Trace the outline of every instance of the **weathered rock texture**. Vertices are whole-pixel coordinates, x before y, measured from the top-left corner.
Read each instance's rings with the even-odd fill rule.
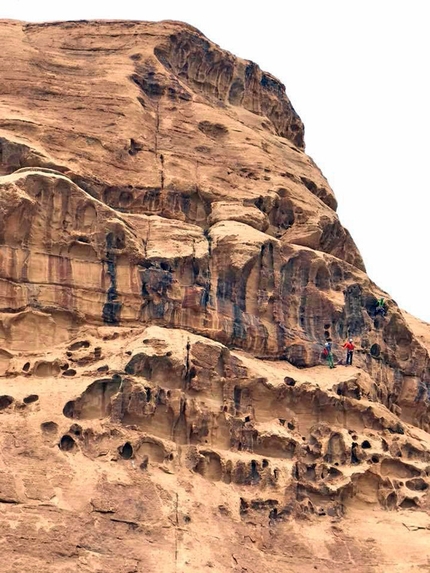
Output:
[[[334,195],[323,175],[304,151],[304,129],[280,82],[251,62],[241,60],[217,47],[192,27],[180,23],[90,22],[27,25],[2,21],[0,63],[0,408],[1,424],[0,523],[4,573],[35,569],[46,572],[187,572],[340,571],[371,572],[427,570],[430,497],[429,326],[403,314],[394,302],[370,281],[355,243],[338,220]],[[321,360],[322,344],[331,337],[336,361],[343,359],[342,343],[351,336],[357,346],[352,367],[329,370]],[[388,316],[375,316],[378,296],[388,299]]]

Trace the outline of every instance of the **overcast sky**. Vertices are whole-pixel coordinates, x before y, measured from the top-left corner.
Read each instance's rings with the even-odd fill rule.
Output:
[[[138,2],[123,1],[74,0],[70,2],[54,2],[43,0],[11,0],[0,4],[0,17],[32,21],[89,19],[182,20],[194,25],[212,40],[240,57],[252,60],[282,80],[295,108],[306,125],[306,149],[322,170],[338,197],[340,221],[349,229],[363,256],[369,276],[404,309],[430,323],[429,280],[430,185],[428,176],[430,123],[430,105],[429,58],[430,53],[429,8],[428,0],[267,0],[263,2],[234,0],[195,1],[191,0],[142,0]]]

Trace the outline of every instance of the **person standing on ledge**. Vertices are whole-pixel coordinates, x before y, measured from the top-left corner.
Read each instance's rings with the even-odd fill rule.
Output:
[[[330,340],[325,343],[325,344],[323,352],[323,356],[327,359],[327,362],[330,368],[335,368],[333,360],[332,348],[332,344],[331,340]]]
[[[351,337],[343,346],[344,349],[345,347],[347,351],[346,360],[346,365],[352,365],[353,352],[355,347],[353,343]]]

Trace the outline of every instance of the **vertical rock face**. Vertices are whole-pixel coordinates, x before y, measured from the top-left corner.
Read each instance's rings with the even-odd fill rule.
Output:
[[[0,478],[1,525],[9,573],[36,566],[45,571],[234,571],[260,572],[286,564],[289,571],[356,571],[409,570],[427,567],[424,533],[428,530],[430,327],[406,315],[368,277],[359,251],[336,215],[336,200],[325,178],[304,151],[304,128],[278,79],[216,46],[191,26],[179,23],[89,22],[37,24],[3,21],[0,61],[0,405],[3,468]],[[321,354],[325,341],[331,339],[336,370],[327,369]],[[353,365],[344,368],[346,338],[355,342]],[[377,313],[377,299],[386,298],[386,316]]]

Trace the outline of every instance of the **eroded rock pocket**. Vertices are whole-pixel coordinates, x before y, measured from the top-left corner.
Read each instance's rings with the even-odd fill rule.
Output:
[[[35,394],[31,394],[23,399],[23,402],[28,405],[33,403],[39,400],[39,396]]]
[[[70,368],[66,370],[62,373],[63,376],[72,377],[76,375],[76,370],[74,369],[70,369]]]
[[[75,451],[76,449],[76,444],[74,439],[70,436],[66,434],[67,435],[63,435],[59,443],[59,447],[62,451],[71,452]]]
[[[130,442],[126,442],[126,443],[119,447],[118,451],[120,455],[123,459],[128,460],[132,458],[134,453],[133,448]]]
[[[1,397],[0,395],[0,410],[4,410],[8,408],[14,402],[14,398],[10,396],[6,395],[2,395]]]
[[[219,139],[225,137],[228,133],[228,129],[225,125],[218,123],[213,123],[209,121],[203,121],[198,124],[198,129],[207,136],[214,139]]]
[[[58,431],[58,426],[55,422],[51,421],[49,421],[41,424],[41,431],[47,434],[56,434]]]
[[[69,418],[78,419],[93,419],[105,417],[110,411],[110,401],[113,395],[117,393],[121,384],[121,377],[116,375],[115,377],[95,381],[75,400],[67,402],[63,409],[63,415]]]
[[[90,346],[90,342],[86,340],[82,340],[84,341],[78,341],[70,345],[68,348],[69,351],[76,351],[82,348],[89,348]]]

